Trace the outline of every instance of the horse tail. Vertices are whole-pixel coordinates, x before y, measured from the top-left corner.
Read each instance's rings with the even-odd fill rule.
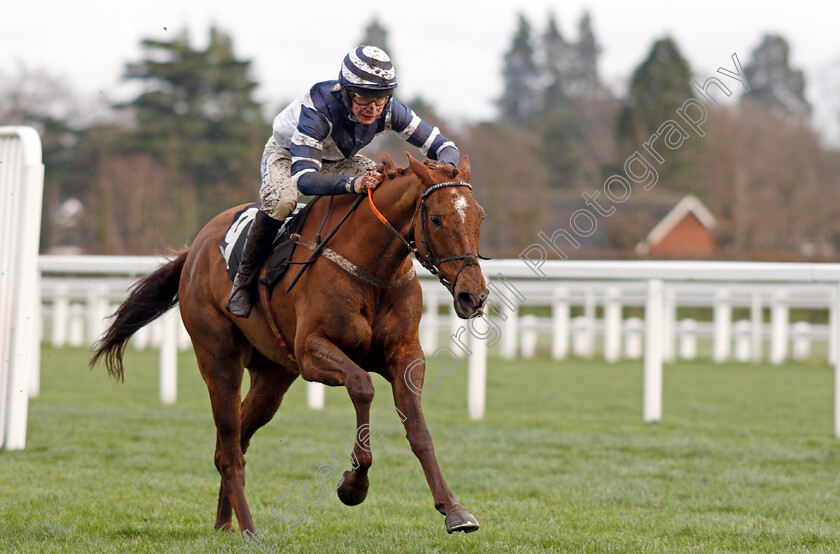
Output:
[[[130,290],[128,297],[117,310],[113,317],[113,322],[103,336],[93,345],[92,356],[89,366],[93,367],[103,355],[107,370],[110,376],[120,381],[124,381],[123,355],[128,342],[134,333],[178,304],[178,292],[181,275],[189,249],[187,249],[149,275],[134,284]]]

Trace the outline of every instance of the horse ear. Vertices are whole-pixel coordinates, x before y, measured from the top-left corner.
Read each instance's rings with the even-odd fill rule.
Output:
[[[412,157],[410,153],[406,152],[408,159],[410,168],[418,177],[423,185],[427,187],[433,184],[433,177],[431,171],[426,165]]]
[[[470,176],[471,168],[468,156],[464,155],[460,160],[457,167],[458,171],[458,175],[466,182],[470,182]]]
[[[383,171],[384,173],[389,174],[393,172],[396,166],[395,162],[389,154],[384,153],[382,157]]]

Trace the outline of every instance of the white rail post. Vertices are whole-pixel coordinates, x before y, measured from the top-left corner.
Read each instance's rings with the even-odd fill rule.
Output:
[[[810,337],[811,327],[810,323],[806,321],[798,321],[792,325],[792,356],[794,360],[804,360],[810,357],[811,353],[811,341]]]
[[[575,356],[584,357],[587,355],[587,325],[586,317],[582,315],[579,315],[572,318],[571,322],[572,352]]]
[[[788,351],[788,337],[789,309],[787,303],[787,296],[785,291],[779,291],[773,295],[771,311],[771,331],[770,360],[771,364],[778,365],[783,363],[787,357]]]
[[[734,326],[735,343],[734,356],[735,360],[742,362],[747,362],[751,360],[752,356],[752,340],[751,336],[752,324],[749,320],[738,320]]]
[[[92,344],[96,342],[103,333],[107,325],[106,319],[110,315],[108,312],[110,305],[108,297],[109,291],[107,286],[101,284],[90,289],[87,296],[87,322],[88,344]]]
[[[130,343],[135,350],[141,351],[145,349],[149,346],[150,341],[151,331],[149,326],[145,326],[137,330],[137,331],[132,337]]]
[[[730,348],[732,336],[731,331],[732,308],[729,291],[724,289],[718,291],[715,298],[714,315],[713,359],[717,364],[726,361],[730,356]]]
[[[647,282],[647,299],[645,311],[645,322],[646,328],[644,362],[643,422],[652,422],[661,420],[662,414],[662,401],[663,335],[664,305],[662,280],[654,279]]]
[[[535,315],[528,315],[522,316],[521,320],[522,332],[520,351],[523,358],[530,359],[535,357],[537,350],[538,335],[537,331],[538,319]]]
[[[307,382],[307,404],[309,408],[319,410],[324,409],[325,403],[325,386],[323,383],[315,382]]]
[[[585,320],[584,335],[584,339],[582,345],[584,349],[583,354],[587,358],[592,357],[594,353],[597,301],[595,293],[591,290],[587,290],[584,295],[584,316]]]
[[[758,292],[751,294],[751,323],[752,327],[751,340],[751,345],[752,359],[753,363],[760,363],[762,356],[762,348],[763,342],[762,338],[763,332],[763,308],[761,295]]]
[[[177,398],[177,365],[178,343],[178,322],[175,310],[171,310],[162,316],[161,321],[162,333],[160,347],[160,399],[163,404],[174,404]]]
[[[426,308],[421,320],[421,345],[424,352],[430,353],[435,351],[438,346],[439,322],[439,317],[438,313],[439,307],[437,290],[429,290],[423,292],[424,303]]]
[[[59,283],[56,288],[53,304],[51,332],[51,343],[53,347],[58,348],[64,347],[67,341],[67,336],[69,320],[69,310],[70,304],[68,296],[69,292],[66,283]]]
[[[85,329],[85,316],[86,312],[84,304],[74,302],[69,305],[69,315],[68,344],[73,347],[82,347],[85,343],[84,331]]]
[[[687,317],[679,322],[679,332],[680,338],[679,355],[681,359],[688,360],[694,360],[697,356],[697,341],[696,330],[697,324],[695,320]]]
[[[501,323],[500,352],[500,356],[504,359],[512,360],[516,358],[517,348],[519,340],[518,334],[519,332],[519,305],[517,305],[507,314],[507,318]]]
[[[179,351],[185,351],[192,348],[192,341],[190,336],[183,323],[182,316],[181,318],[180,310],[176,310],[178,333],[178,347]]]
[[[483,419],[485,411],[486,391],[487,340],[480,339],[470,336],[469,340],[469,347],[472,352],[468,360],[468,376],[467,393],[468,415],[470,419],[475,420]],[[471,333],[464,333],[465,337]]]
[[[672,362],[675,360],[676,348],[675,344],[677,316],[677,308],[676,291],[672,288],[666,288],[664,292],[664,343],[663,358],[664,362]]]
[[[561,360],[566,358],[569,354],[570,318],[570,305],[568,295],[568,289],[565,287],[558,287],[553,291],[552,308],[552,318],[553,328],[551,354],[554,360]]]
[[[625,354],[628,359],[636,360],[642,358],[643,354],[644,321],[636,317],[631,317],[626,320],[625,325],[626,332],[625,349]]]
[[[467,321],[460,318],[455,310],[453,306],[450,306],[449,322],[450,332],[450,336],[457,336],[459,333],[461,328],[467,329]]]
[[[44,168],[40,138],[34,129],[27,127],[0,127],[0,238],[0,356],[0,445],[12,451],[25,448],[31,374],[39,369],[40,363],[41,290],[38,263]]]
[[[620,294],[620,290],[615,287],[610,287],[606,292],[604,311],[604,357],[607,362],[615,362],[620,359],[621,351],[621,344],[622,308]]]

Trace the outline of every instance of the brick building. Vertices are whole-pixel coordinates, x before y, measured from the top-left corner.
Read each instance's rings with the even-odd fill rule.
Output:
[[[704,258],[712,256],[716,250],[714,231],[717,225],[716,219],[708,209],[694,196],[686,196],[652,228],[644,240],[638,243],[635,251],[642,256],[660,258]]]

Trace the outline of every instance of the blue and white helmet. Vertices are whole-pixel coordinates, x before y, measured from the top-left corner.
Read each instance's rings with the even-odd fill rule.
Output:
[[[363,45],[352,50],[344,57],[338,79],[346,106],[350,106],[349,93],[354,93],[364,96],[389,96],[397,86],[395,70],[389,56],[381,49],[375,46]]]

